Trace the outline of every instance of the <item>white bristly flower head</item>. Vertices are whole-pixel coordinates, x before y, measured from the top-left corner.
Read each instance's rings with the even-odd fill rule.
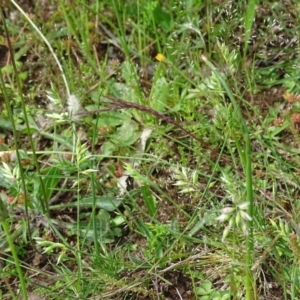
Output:
[[[78,98],[74,95],[70,95],[67,100],[67,107],[70,117],[72,121],[76,121],[80,120],[81,116],[76,114],[82,112],[82,107]]]

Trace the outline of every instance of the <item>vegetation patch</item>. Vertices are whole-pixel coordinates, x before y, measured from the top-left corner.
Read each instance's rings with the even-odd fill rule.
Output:
[[[215,300],[238,299],[300,299],[299,278],[300,245],[299,214],[300,95],[299,78],[299,19],[300,7],[297,1],[268,1],[260,4],[255,1],[128,1],[92,1],[84,0],[62,1],[0,1],[0,85],[0,299],[187,299]]]

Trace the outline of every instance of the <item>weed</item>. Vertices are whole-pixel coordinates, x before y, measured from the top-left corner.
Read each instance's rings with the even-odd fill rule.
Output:
[[[74,0],[71,7],[66,1],[56,0],[44,5],[22,1],[22,7],[12,0],[2,10],[3,36],[0,47],[1,78],[0,107],[0,173],[1,269],[1,298],[88,299],[252,299],[297,299],[299,292],[299,204],[299,116],[298,19],[299,5],[294,1],[278,3],[269,2],[195,1],[178,2],[137,1],[119,2]]]

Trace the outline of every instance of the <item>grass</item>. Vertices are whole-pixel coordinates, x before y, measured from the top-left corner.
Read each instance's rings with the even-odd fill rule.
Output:
[[[13,0],[3,9],[1,43],[9,45],[10,56],[1,56],[0,147],[1,295],[2,299],[112,299],[299,299],[299,133],[300,115],[298,13],[300,8],[297,2],[281,3],[231,2],[197,1],[177,2],[135,1],[119,2],[74,0],[71,5],[65,1],[54,0],[45,7],[22,2],[22,9]]]

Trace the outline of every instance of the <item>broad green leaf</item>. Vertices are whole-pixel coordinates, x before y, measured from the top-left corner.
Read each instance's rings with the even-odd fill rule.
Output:
[[[166,32],[170,30],[173,24],[172,18],[171,14],[166,12],[158,5],[157,5],[153,11],[153,17],[155,21],[156,24],[161,26],[162,29]]]
[[[124,122],[122,126],[117,129],[116,133],[110,136],[112,139],[117,140],[120,146],[130,146],[136,142],[140,137],[140,132],[138,124],[135,122],[130,121],[128,122]]]
[[[165,110],[165,109],[167,102],[169,91],[169,85],[167,81],[163,76],[155,81],[153,87],[152,86],[151,101],[151,108],[160,112],[166,111]]]

